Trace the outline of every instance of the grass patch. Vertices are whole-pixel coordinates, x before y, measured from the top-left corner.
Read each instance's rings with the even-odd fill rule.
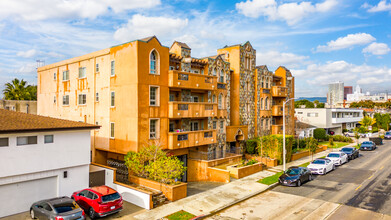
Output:
[[[278,182],[278,178],[283,174],[283,172],[279,172],[271,176],[258,180],[257,182],[268,185],[270,185],[274,183]]]
[[[309,162],[299,165],[299,167],[306,167],[311,163]]]
[[[165,217],[169,220],[188,220],[192,218],[196,217],[196,216],[190,213],[183,210],[176,212],[168,216]]]
[[[350,144],[351,143],[343,142],[334,142],[334,146],[332,147],[330,147],[329,143],[328,141],[325,141],[317,143],[320,145],[325,145],[329,148],[337,148],[343,147]]]

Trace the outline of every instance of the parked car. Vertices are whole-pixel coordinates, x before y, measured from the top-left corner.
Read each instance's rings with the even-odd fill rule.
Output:
[[[335,165],[334,164],[330,159],[326,159],[320,158],[321,159],[317,159],[311,162],[307,167],[311,172],[313,174],[319,174],[323,175],[335,169]]]
[[[293,167],[289,167],[279,178],[279,183],[283,185],[290,186],[301,186],[303,182],[310,181],[314,178],[313,177],[311,171],[307,168],[306,167],[302,167],[292,166]]]
[[[76,219],[80,220],[84,220],[85,216],[84,212],[75,201],[68,197],[59,197],[50,199],[44,200],[33,203],[30,209],[30,215],[32,219],[36,219],[65,220],[72,220]]]
[[[335,165],[341,165],[347,162],[348,161],[348,157],[347,154],[346,154],[342,152],[333,152],[329,153],[326,157],[326,159],[330,159]]]
[[[355,135],[353,131],[348,131],[343,134],[347,137],[354,137]]]
[[[384,136],[384,139],[391,139],[391,131],[387,131]]]
[[[344,153],[347,154],[349,160],[351,160],[359,157],[359,151],[354,147],[344,147],[339,151]]]
[[[116,213],[122,210],[123,201],[121,195],[115,190],[107,186],[96,186],[98,187],[93,187],[76,192],[72,193],[72,198],[87,212],[91,219],[98,217],[102,217]]]
[[[372,141],[365,141],[361,144],[360,149],[361,150],[375,150],[377,148],[376,144]]]

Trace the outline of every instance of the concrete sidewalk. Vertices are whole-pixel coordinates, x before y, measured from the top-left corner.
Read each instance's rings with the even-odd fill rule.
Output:
[[[260,179],[273,175],[277,172],[282,171],[282,165],[277,166],[234,181],[210,190],[205,191],[159,207],[142,213],[133,217],[135,219],[160,219],[170,214],[183,210],[198,216],[211,214],[221,210],[267,190],[270,186],[256,182]],[[286,164],[286,167],[299,165],[311,161],[311,157],[308,156]],[[336,149],[331,149],[315,154],[313,158],[325,156],[332,151],[337,151],[340,149],[334,148]],[[356,145],[355,143],[347,145],[350,146]]]

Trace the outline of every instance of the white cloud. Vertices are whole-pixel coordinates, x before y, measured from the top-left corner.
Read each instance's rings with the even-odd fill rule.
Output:
[[[319,45],[316,50],[316,52],[327,52],[344,49],[349,48],[351,48],[357,45],[363,45],[368,44],[376,40],[374,37],[369,34],[365,33],[359,33],[355,34],[350,34],[344,37],[341,37],[336,40],[331,41],[326,44],[328,45]]]
[[[128,10],[142,8],[150,8],[161,4],[160,0],[109,0],[111,1],[103,0],[2,0],[0,3],[0,19],[8,17],[26,20],[39,20],[69,18],[73,19],[78,18],[86,18],[93,19],[100,15],[106,14],[109,9],[111,9],[116,13]]]
[[[34,49],[30,49],[32,50],[25,51],[21,51],[17,53],[17,56],[20,57],[27,58],[31,58],[37,55],[37,51]]]
[[[364,8],[367,8],[367,11],[372,13],[377,12],[387,11],[391,11],[391,2],[387,3],[387,0],[381,0],[377,5],[373,6],[368,4],[369,3],[365,3],[361,6]]]
[[[261,16],[264,16],[273,21],[276,20],[281,20],[287,22],[288,25],[293,25],[300,21],[311,14],[328,12],[339,3],[335,0],[326,0],[321,3],[313,4],[309,2],[304,1],[299,3],[286,3],[278,5],[275,0],[248,0],[244,2],[240,2],[236,4],[236,9],[242,14],[248,17],[257,18]]]
[[[374,55],[384,55],[391,51],[387,44],[383,43],[378,43],[374,42],[368,46],[365,48],[364,48],[362,52],[365,53],[370,53]]]
[[[180,31],[188,25],[188,19],[173,18],[165,17],[149,17],[138,14],[132,16],[132,18],[128,20],[128,23],[117,29],[114,35],[114,38],[119,41],[123,42],[148,36],[155,35],[160,38],[166,36],[172,36],[179,33]]]
[[[264,53],[262,52],[257,52],[257,65],[266,65],[272,67],[284,66],[288,68],[296,68],[298,67],[306,61],[309,57],[307,56],[303,56],[291,53],[282,53],[278,51],[269,51]]]

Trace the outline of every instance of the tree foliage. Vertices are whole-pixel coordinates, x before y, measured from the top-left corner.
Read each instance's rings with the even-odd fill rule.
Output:
[[[145,178],[154,180],[162,183],[169,184],[174,184],[178,178],[179,180],[186,170],[186,167],[184,167],[182,162],[175,156],[169,156],[157,145],[153,144],[143,148],[138,152],[128,152],[125,156],[125,164],[131,171],[134,175]]]
[[[376,120],[375,126],[379,129],[377,130],[383,129],[387,131],[389,130],[389,125],[391,121],[390,115],[387,113],[383,114],[379,113],[375,113],[374,115],[374,119]]]
[[[376,119],[369,116],[365,116],[359,121],[359,125],[360,124],[367,130],[369,126],[371,126],[375,124],[376,123]]]
[[[302,100],[295,101],[295,108],[299,108],[304,105],[306,109],[307,108],[314,108],[314,103],[311,102],[311,101],[304,99]]]
[[[316,151],[318,148],[318,142],[315,138],[311,137],[310,137],[306,139],[306,145],[309,150],[311,154],[313,160],[313,155]]]
[[[37,100],[37,86],[35,85],[27,85],[27,82],[22,79],[22,80],[15,78],[10,82],[5,84],[5,88],[3,91],[4,99],[9,100]]]
[[[388,101],[380,103],[376,103],[370,100],[364,100],[362,101],[357,102],[353,102],[350,104],[350,108],[368,108],[373,109],[371,108],[382,109],[391,109],[391,101]]]
[[[268,135],[261,137],[257,137],[253,139],[252,138],[253,142],[257,143],[256,148],[260,156],[264,157],[268,157],[273,159],[277,159],[279,164],[282,164],[283,156],[283,136],[281,135]],[[285,139],[286,155],[286,161],[289,162],[291,158],[292,152],[292,148],[294,141],[294,137],[291,135],[286,135]]]
[[[314,128],[313,134],[314,138],[318,140],[318,141],[320,140],[324,140],[326,137],[326,131],[322,128],[316,128],[315,130]]]

